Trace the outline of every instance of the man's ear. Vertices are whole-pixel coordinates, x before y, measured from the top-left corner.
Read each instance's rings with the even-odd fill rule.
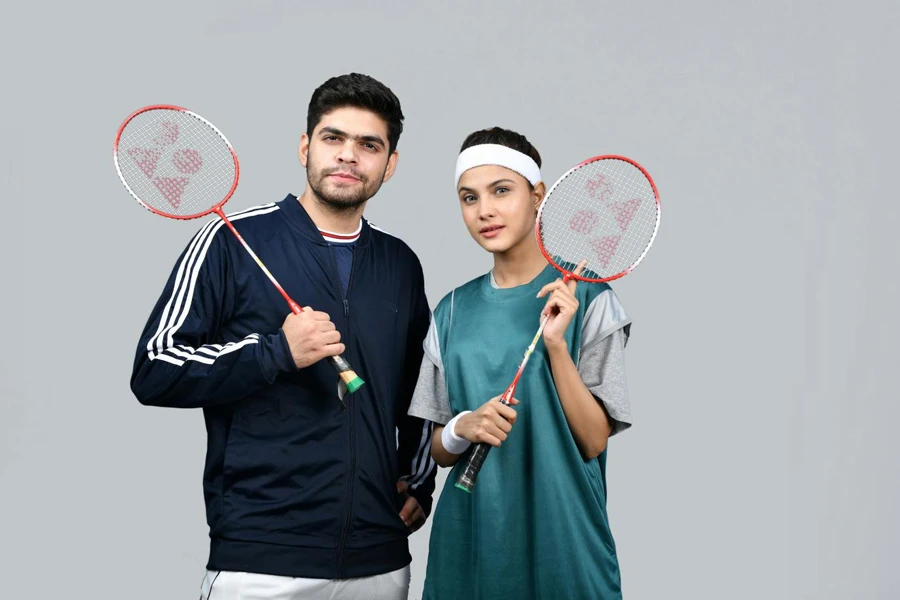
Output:
[[[399,160],[399,154],[397,150],[394,151],[389,158],[388,163],[382,183],[386,183],[393,175],[396,169],[398,158]]]
[[[301,163],[304,168],[307,168],[309,146],[310,144],[310,139],[307,133],[303,133],[300,140],[298,148],[298,155]]]

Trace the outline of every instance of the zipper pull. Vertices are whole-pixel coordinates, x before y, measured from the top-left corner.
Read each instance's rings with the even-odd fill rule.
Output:
[[[347,298],[343,299],[344,309],[344,313],[345,317],[349,317],[349,302]]]

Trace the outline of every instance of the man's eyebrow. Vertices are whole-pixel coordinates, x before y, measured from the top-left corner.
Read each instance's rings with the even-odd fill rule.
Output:
[[[377,135],[367,135],[351,136],[342,130],[332,127],[324,127],[320,130],[320,134],[328,133],[329,134],[352,139],[357,141],[361,141],[380,144],[380,145],[385,146],[386,145],[383,139]]]

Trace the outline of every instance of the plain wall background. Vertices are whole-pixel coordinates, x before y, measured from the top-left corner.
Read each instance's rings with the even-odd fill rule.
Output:
[[[495,124],[524,132],[544,156],[544,176],[551,183],[571,165],[594,154],[618,152],[646,166],[660,188],[663,210],[660,235],[643,265],[613,286],[635,323],[626,359],[636,426],[610,443],[610,517],[619,550],[626,599],[896,599],[900,490],[896,449],[898,325],[896,158],[900,5],[895,2],[534,2],[261,2],[163,1],[5,3],[0,13],[3,84],[0,137],[3,213],[2,376],[0,424],[0,582],[2,598],[131,598],[152,600],[197,597],[208,545],[201,489],[205,439],[201,412],[144,408],[129,394],[128,381],[137,337],[174,261],[201,222],[176,223],[153,216],[130,199],[112,167],[115,130],[133,109],[152,103],[180,103],[213,121],[233,143],[241,160],[241,184],[227,207],[230,212],[302,192],[305,176],[295,154],[310,93],[329,76],[357,70],[380,78],[399,95],[407,118],[397,174],[368,205],[367,217],[412,245],[424,264],[430,303],[491,265],[463,228],[452,182],[454,159],[465,134]],[[421,594],[429,529],[413,534],[413,599]]]

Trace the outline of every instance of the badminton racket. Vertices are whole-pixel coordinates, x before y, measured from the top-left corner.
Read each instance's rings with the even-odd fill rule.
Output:
[[[660,204],[657,188],[647,171],[633,160],[621,156],[605,155],[589,159],[573,167],[556,181],[542,202],[537,214],[535,230],[538,244],[543,255],[552,266],[562,273],[564,283],[574,279],[590,283],[609,282],[630,273],[645,257],[657,233],[660,220]],[[458,476],[455,486],[469,493],[473,491],[481,468],[492,446],[482,442],[474,447],[463,470]],[[549,314],[542,318],[537,332],[527,349],[512,382],[500,398],[500,402],[509,405],[521,376],[549,318]]]
[[[114,161],[118,175],[132,197],[151,212],[167,218],[183,220],[199,218],[214,213],[222,220],[284,298],[293,313],[298,314],[304,310],[287,293],[246,242],[223,212],[222,207],[233,195],[239,181],[239,162],[233,147],[219,130],[203,117],[181,107],[169,105],[153,105],[136,110],[119,126],[114,145]],[[365,383],[340,355],[328,359],[351,394]]]

